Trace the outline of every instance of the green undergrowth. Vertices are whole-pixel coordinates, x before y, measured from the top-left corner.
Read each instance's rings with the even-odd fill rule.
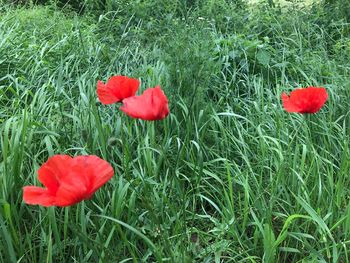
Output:
[[[228,1],[208,1],[192,7],[167,4],[165,14],[160,16],[152,1],[145,1],[143,5],[112,8],[100,14],[87,13],[80,16],[70,9],[61,10],[51,5],[44,7],[1,7],[0,13],[0,262],[296,262],[348,262],[350,255],[350,208],[349,204],[350,170],[349,134],[350,82],[350,23],[341,18],[330,20],[319,5],[284,11],[261,4],[257,9],[238,7]],[[53,154],[94,154],[110,162],[115,170],[115,176],[89,200],[68,208],[47,208],[25,205],[22,200],[22,186],[39,184],[36,170]],[[131,119],[120,112],[117,105],[104,106],[97,101],[96,83],[99,79],[105,81],[115,73],[141,79],[141,91],[159,84],[168,96],[171,115],[162,121],[148,122]],[[326,86],[329,100],[319,113],[312,115],[287,114],[279,101],[281,93],[300,86]]]

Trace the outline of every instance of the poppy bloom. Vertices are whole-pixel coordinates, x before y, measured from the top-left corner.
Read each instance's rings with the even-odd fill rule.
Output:
[[[104,104],[112,104],[123,100],[124,99],[135,95],[139,87],[140,83],[138,79],[131,78],[124,76],[112,76],[105,85],[101,80],[98,80],[97,85],[97,94],[100,101]]]
[[[315,113],[319,111],[327,100],[328,96],[326,89],[322,87],[309,87],[305,88],[300,88],[295,90],[291,92],[289,98],[285,92],[282,93],[281,97],[285,110],[290,113],[294,112],[299,113]]]
[[[33,205],[41,205],[46,207],[51,206],[58,206],[63,207],[75,204],[85,199],[91,198],[94,193],[111,178],[114,174],[113,168],[107,161],[103,160],[98,157],[93,155],[79,156],[73,158],[67,155],[55,155],[48,159],[48,161],[42,165],[38,171],[38,180],[46,187],[27,186],[23,187],[23,199],[25,203]]]
[[[145,120],[160,120],[165,118],[169,114],[168,101],[167,97],[161,89],[159,85],[154,88],[150,88],[146,89],[142,95],[138,96],[127,98],[123,100],[123,105],[119,108],[126,114],[133,118],[137,118]]]

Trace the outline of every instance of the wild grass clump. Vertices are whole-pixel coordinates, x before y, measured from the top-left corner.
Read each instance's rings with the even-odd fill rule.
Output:
[[[181,262],[222,262],[345,262],[349,261],[350,229],[349,189],[350,185],[349,121],[350,95],[350,42],[349,21],[344,14],[329,20],[328,9],[321,5],[286,9],[263,4],[256,6],[242,5],[237,1],[200,1],[136,1],[118,5],[119,1],[87,1],[83,11],[66,6],[62,9],[53,4],[44,6],[29,5],[25,7],[2,5],[0,20],[0,205],[0,262],[154,262],[158,261]],[[110,162],[117,175],[91,199],[68,208],[46,208],[25,205],[22,200],[22,186],[39,184],[36,173],[41,164],[54,154],[94,154]],[[152,123],[131,119],[121,113],[116,105],[104,106],[97,101],[96,82],[117,74],[141,79],[140,91],[159,84],[168,96],[171,115],[162,121]],[[281,92],[304,86],[324,86],[330,94],[325,106],[315,115],[288,114],[283,109],[280,98]],[[89,4],[99,5],[95,13]]]

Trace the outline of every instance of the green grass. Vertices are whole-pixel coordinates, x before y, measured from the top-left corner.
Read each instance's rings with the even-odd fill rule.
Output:
[[[330,21],[319,7],[281,12],[272,8],[261,11],[239,10],[224,1],[208,1],[196,9],[183,10],[177,5],[178,16],[146,17],[154,11],[151,4],[128,14],[118,11],[78,16],[71,11],[60,11],[53,7],[1,8],[0,22],[0,262],[203,262],[350,262],[350,149],[350,63],[350,24],[341,19]],[[37,170],[50,155],[63,154],[94,154],[109,161],[115,169],[115,177],[89,200],[68,208],[45,208],[23,204],[21,188],[25,185],[38,185]],[[169,98],[171,115],[163,121],[147,122],[130,119],[118,110],[119,105],[103,106],[95,97],[97,79],[105,80],[113,74],[122,74],[142,79],[142,89],[160,84]],[[319,113],[309,116],[285,113],[279,95],[296,87],[309,85],[326,86],[330,98]]]

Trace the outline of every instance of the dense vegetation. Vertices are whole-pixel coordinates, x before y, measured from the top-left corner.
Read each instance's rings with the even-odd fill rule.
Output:
[[[344,1],[327,1],[322,4],[281,6],[271,1],[253,5],[240,1],[211,0],[195,1],[119,1],[85,1],[83,6],[73,1],[41,5],[1,4],[0,13],[0,262],[138,262],[142,261],[193,262],[350,262],[350,113],[350,7]],[[22,186],[39,184],[36,171],[48,157],[59,153],[74,155],[95,154],[111,163],[117,173],[110,182],[96,193],[93,199],[68,208],[47,208],[25,205],[22,200]],[[113,74],[122,74],[141,79],[143,89],[160,84],[169,98],[171,115],[163,121],[149,122],[131,119],[118,111],[118,105],[105,106],[99,103],[96,96],[97,79],[105,80]],[[319,113],[312,115],[287,114],[283,109],[280,98],[281,92],[312,85],[326,87],[329,95],[326,105]]]

